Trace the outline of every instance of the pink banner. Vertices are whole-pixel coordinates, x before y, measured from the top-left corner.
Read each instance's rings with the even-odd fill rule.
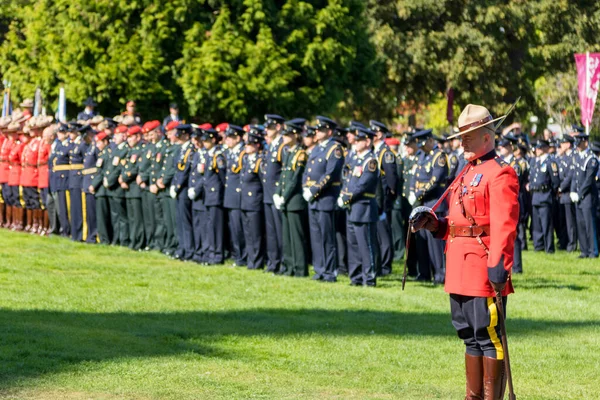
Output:
[[[575,54],[575,59],[577,68],[578,82],[578,88],[581,111],[581,121],[587,130],[591,122],[595,106],[598,90],[598,86],[600,75],[600,53],[586,53],[584,54]]]

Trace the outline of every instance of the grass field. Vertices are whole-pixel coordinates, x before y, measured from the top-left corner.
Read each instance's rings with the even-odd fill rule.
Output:
[[[399,274],[381,280],[377,289],[349,287],[346,277],[332,285],[304,279],[277,277],[262,272],[224,266],[206,267],[169,260],[157,253],[137,253],[121,248],[76,244],[60,238],[38,238],[23,234],[0,231],[0,398],[22,399],[462,399],[464,395],[463,347],[450,324],[448,299],[442,288],[410,282],[402,293]],[[600,353],[600,260],[578,260],[575,255],[561,253],[551,256],[529,252],[525,254],[525,275],[514,278],[517,293],[509,298],[508,325],[516,392],[519,399],[599,399]]]

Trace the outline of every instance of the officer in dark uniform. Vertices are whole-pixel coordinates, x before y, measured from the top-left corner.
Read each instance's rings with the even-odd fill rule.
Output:
[[[130,237],[127,213],[125,192],[121,186],[119,180],[122,169],[126,162],[129,148],[125,140],[128,127],[124,125],[120,125],[116,127],[113,138],[114,147],[112,150],[110,164],[104,171],[104,177],[103,184],[106,189],[108,189],[111,215],[111,224],[113,228],[113,236],[112,245],[130,246]]]
[[[213,127],[209,124],[205,124],[192,130],[191,140],[195,148],[192,160],[192,164],[189,176],[188,189],[188,196],[192,202],[193,238],[194,239],[192,260],[203,265],[208,264],[207,258],[209,253],[207,228],[208,230],[206,208],[203,201],[204,197],[203,171],[206,161],[206,151],[203,147],[201,138],[205,129],[210,129]]]
[[[85,110],[79,113],[78,112],[77,119],[79,121],[86,121],[90,120],[95,116],[98,114],[94,111],[94,109],[97,105],[91,97],[88,97],[85,102],[84,104]]]
[[[156,195],[150,192],[150,175],[153,158],[153,154],[155,150],[155,145],[158,139],[157,131],[159,131],[161,125],[158,120],[145,122],[142,128],[142,143],[143,151],[138,161],[138,174],[136,178],[136,182],[139,186],[141,190],[142,212],[144,216],[144,221],[143,221],[145,241],[146,246],[143,250],[148,250],[157,249],[154,237],[154,233],[156,229],[155,205]]]
[[[304,119],[286,121],[283,140],[288,149],[283,160],[283,168],[276,194],[274,196],[274,205],[282,214],[283,250],[282,274],[291,276],[304,277],[308,276],[308,261],[306,257],[306,240],[303,223],[306,218],[306,211],[307,205],[302,196],[302,179],[308,157],[304,149],[300,147],[299,141],[303,131]]]
[[[338,200],[338,204],[348,209],[347,227],[349,276],[351,281],[351,285],[362,286],[375,286],[377,271],[377,253],[378,249],[376,224],[379,219],[379,213],[376,198],[377,187],[380,183],[378,169],[378,161],[374,154],[370,151],[372,138],[377,134],[369,129],[358,127],[356,131],[356,141],[355,146],[356,156],[351,167],[350,176],[346,181]]]
[[[245,245],[243,218],[241,208],[241,191],[240,176],[242,168],[242,159],[245,153],[242,138],[244,131],[241,127],[234,125],[229,125],[225,132],[226,138],[226,143],[228,148],[225,152],[227,163],[227,167],[225,189],[223,205],[228,214],[229,235],[232,246],[232,256],[235,266],[246,266],[247,262],[246,243]]]
[[[98,151],[97,160],[95,165],[97,169],[91,176],[91,182],[88,191],[95,195],[96,211],[96,216],[98,239],[101,244],[110,244],[113,239],[113,228],[111,222],[110,202],[108,189],[103,184],[103,179],[112,159],[112,150],[109,145],[109,138],[106,132],[102,131],[95,136],[96,147]]]
[[[327,117],[317,116],[317,130],[316,137],[319,143],[310,154],[304,176],[303,191],[303,197],[309,204],[309,216],[311,244],[315,274],[312,279],[335,283],[337,274],[337,249],[335,233],[334,214],[337,201],[341,188],[341,175],[344,162],[342,145],[330,139],[337,124]]]
[[[599,168],[599,161],[588,147],[589,135],[581,132],[574,136],[578,154],[577,155],[570,196],[572,200],[576,205],[578,235],[581,253],[579,258],[598,258],[599,252],[596,231],[596,209],[598,206],[598,188],[596,185],[596,180]]]
[[[517,137],[517,143],[514,149],[514,154],[516,162],[519,164],[521,172],[521,177],[520,177],[525,184],[519,187],[519,202],[522,206],[519,216],[519,222],[517,226],[517,234],[522,250],[527,250],[527,229],[529,220],[531,213],[531,196],[528,188],[528,184],[530,175],[530,165],[527,159],[528,150],[528,146],[526,141],[519,137]]]
[[[338,275],[348,275],[347,258],[346,217],[346,209],[339,207],[336,203],[336,208],[334,213],[335,217],[334,225],[336,229],[336,242],[338,254],[337,261],[338,259],[338,270],[337,268]],[[344,160],[351,149],[347,141],[348,131],[347,129],[339,126],[333,132],[332,140],[337,141],[342,147]],[[344,178],[343,169],[342,170],[342,179]]]
[[[161,126],[150,130],[148,126],[149,131],[147,135],[152,144],[149,148],[151,151],[150,160],[150,164],[148,172],[148,178],[142,177],[142,181],[148,185],[148,192],[149,196],[148,205],[148,212],[154,213],[154,223],[155,229],[152,235],[153,241],[148,246],[152,249],[161,251],[165,248],[166,232],[166,220],[163,208],[163,198],[167,197],[167,191],[158,187],[157,182],[161,174],[166,152],[170,145],[169,141],[164,137]]]
[[[265,219],[266,241],[267,265],[266,272],[270,272],[279,273],[282,256],[282,238],[281,213],[275,207],[273,203],[273,196],[276,192],[282,168],[283,158],[288,149],[284,144],[281,134],[284,118],[275,114],[265,114],[265,128],[266,138],[268,145],[265,150],[263,162],[264,172],[263,183],[264,195],[263,199],[265,206]]]
[[[392,264],[394,257],[394,251],[391,227],[392,208],[398,194],[398,173],[396,163],[396,157],[394,153],[385,142],[385,139],[389,133],[389,129],[382,123],[374,120],[370,120],[370,128],[375,134],[373,142],[374,152],[379,164],[382,198],[380,202],[380,217],[377,223],[377,235],[380,247],[381,261],[381,271],[377,271],[379,275],[384,276],[392,273]]]
[[[575,167],[574,159],[575,153],[573,149],[574,144],[574,140],[572,136],[565,133],[559,142],[560,148],[559,152],[560,154],[557,159],[559,167],[559,176],[560,182],[558,194],[559,194],[559,205],[560,225],[557,229],[558,238],[563,237],[563,248],[570,252],[577,250],[577,235],[576,212],[575,206],[570,197],[570,190],[573,174]],[[565,236],[561,236],[561,231]]]
[[[68,137],[68,125],[61,123],[58,129],[57,136],[59,140],[54,149],[53,154],[52,168],[53,176],[53,181],[52,188],[57,191],[59,222],[61,230],[60,231],[61,236],[66,237],[70,236],[70,225],[68,201],[69,175],[70,168],[69,159],[70,141]]]
[[[247,265],[248,269],[262,269],[264,266],[264,261],[263,214],[264,210],[263,201],[263,188],[261,174],[262,155],[260,151],[263,141],[263,130],[260,126],[252,125],[247,135],[248,139],[245,146],[245,154],[242,158],[242,170],[240,179],[241,185],[241,207],[243,216],[245,240],[247,252]]]
[[[188,191],[189,177],[192,165],[193,154],[195,149],[190,139],[192,131],[192,126],[188,124],[178,124],[175,135],[179,142],[180,146],[179,150],[174,159],[176,170],[171,183],[170,190],[170,197],[177,200],[177,216],[176,229],[178,242],[178,246],[175,255],[175,259],[186,260],[192,260],[194,251],[194,243],[192,222],[192,202],[188,195]]]
[[[226,159],[218,143],[219,137],[218,132],[213,129],[207,129],[203,131],[202,142],[206,150],[205,163],[203,169],[203,180],[204,204],[207,209],[207,230],[209,253],[206,260],[210,264],[222,264],[224,261],[224,245],[225,215],[223,205],[223,198],[225,190],[225,181],[227,164]]]
[[[88,243],[95,244],[98,238],[96,207],[96,198],[90,190],[94,176],[98,174],[98,167],[96,166],[99,152],[93,140],[91,141],[84,155],[83,161],[82,180],[82,191],[84,195],[83,209],[85,210],[84,215],[84,226],[82,238]],[[97,132],[87,125],[82,128],[82,133],[91,139]]]
[[[419,143],[423,152],[421,153],[416,171],[411,184],[411,192],[409,196],[409,202],[413,206],[423,205],[431,208],[445,191],[449,170],[447,156],[437,145],[432,136],[432,129],[416,132],[413,136]],[[431,277],[431,269],[434,273],[434,283],[444,283],[445,275],[445,270],[443,252],[445,245],[443,241],[435,239],[430,231],[420,231],[416,236],[416,241],[419,273],[417,279],[429,281]],[[447,204],[443,201],[435,212],[441,217],[447,212]]]
[[[120,185],[125,192],[127,212],[130,236],[129,248],[133,250],[140,251],[144,249],[145,245],[144,222],[144,217],[142,207],[142,191],[136,180],[139,172],[139,164],[144,152],[143,144],[141,140],[142,128],[138,125],[132,125],[127,132],[127,143],[129,147],[128,153],[119,178]]]
[[[83,218],[85,202],[83,197],[82,186],[83,178],[82,174],[83,166],[83,159],[89,145],[90,140],[86,134],[88,127],[81,127],[78,123],[71,122],[69,125],[69,134],[71,143],[69,147],[69,158],[70,164],[69,183],[70,205],[71,236],[73,241],[82,241],[87,239],[83,237],[83,230],[84,222]],[[85,225],[88,225],[86,220]]]
[[[560,182],[558,164],[554,158],[549,153],[549,145],[548,141],[539,139],[535,145],[536,159],[531,169],[530,182],[529,188],[532,193],[532,202],[533,208],[532,223],[534,227],[533,232],[533,244],[536,251],[545,251],[550,254],[554,253],[555,249],[554,242],[554,235],[552,209],[555,194],[558,190]]]
[[[170,188],[174,175],[177,170],[176,159],[179,153],[180,145],[175,135],[177,131],[176,128],[179,124],[178,122],[170,122],[166,128],[169,145],[164,147],[162,151],[157,154],[157,160],[162,162],[162,166],[156,182],[158,191],[158,195],[163,207],[163,213],[165,224],[165,237],[163,251],[164,254],[174,257],[178,246],[178,240],[176,232],[177,220],[177,201],[170,194]]]

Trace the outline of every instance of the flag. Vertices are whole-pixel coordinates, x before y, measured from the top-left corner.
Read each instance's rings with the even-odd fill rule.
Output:
[[[59,93],[58,115],[57,117],[58,121],[65,123],[66,123],[66,98],[65,91],[64,87],[61,87]]]
[[[447,91],[446,95],[447,99],[447,120],[450,126],[453,124],[454,114],[453,116],[453,111],[454,93],[453,88],[449,88]]]
[[[589,132],[589,127],[592,120],[596,100],[598,91],[598,86],[600,75],[600,53],[591,53],[587,52],[584,54],[575,54],[575,59],[577,68],[578,82],[578,89],[581,112],[581,121],[586,128],[586,132]]]

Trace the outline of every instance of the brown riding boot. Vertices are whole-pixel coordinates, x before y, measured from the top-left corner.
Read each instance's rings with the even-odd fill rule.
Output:
[[[50,233],[49,217],[48,210],[43,210],[42,213],[42,225],[43,227],[41,233],[40,231],[40,235],[43,235],[50,236],[51,232]]]
[[[33,214],[33,210],[31,209],[25,209],[25,214],[24,212],[25,218],[24,224],[25,226],[24,231],[27,232],[28,232],[31,230],[32,226]]]
[[[5,214],[5,203],[0,203],[0,226],[1,228],[4,224],[5,220],[4,216]]]
[[[484,400],[502,400],[504,396],[504,392],[506,383],[506,378],[504,361],[488,357],[483,357],[484,385]]]
[[[5,221],[3,225],[3,228],[9,229],[11,227],[12,221],[12,213],[13,207],[11,206],[6,206],[6,216]]]
[[[32,222],[30,233],[31,234],[38,234],[39,229],[40,225],[39,218],[39,214],[40,210],[38,209],[33,209],[32,212],[33,217]]]
[[[466,384],[466,395],[465,400],[483,400],[483,356],[473,356],[465,353]]]
[[[21,207],[22,208],[16,208],[16,215],[17,213],[16,224],[14,230],[17,231],[23,231],[24,227],[25,209]]]

